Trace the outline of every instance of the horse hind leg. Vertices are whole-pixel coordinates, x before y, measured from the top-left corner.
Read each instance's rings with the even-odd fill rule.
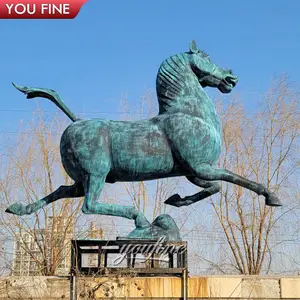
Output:
[[[196,176],[202,180],[208,181],[212,181],[219,180],[224,181],[238,185],[254,192],[259,195],[263,195],[265,198],[265,204],[269,206],[282,206],[281,201],[277,198],[275,194],[271,192],[263,185],[247,179],[228,170],[224,169],[214,169],[211,165],[207,164],[203,164],[193,168],[193,172]]]
[[[70,186],[61,186],[56,190],[52,193],[45,197],[33,203],[26,205],[24,205],[20,203],[15,203],[9,206],[6,210],[6,212],[20,216],[27,215],[29,215],[35,212],[49,204],[63,198],[75,198],[84,196],[84,192],[82,183],[77,182]]]
[[[176,194],[172,196],[165,201],[166,204],[178,207],[190,205],[202,200],[215,194],[219,192],[220,190],[220,184],[217,182],[212,182],[206,181],[194,176],[187,176],[186,178],[192,183],[202,188],[204,188],[203,190],[193,195],[187,196],[183,198],[180,197],[180,195]]]
[[[138,229],[138,227],[150,227],[150,224],[143,214],[133,206],[125,206],[114,204],[109,204],[98,202],[100,195],[105,183],[106,176],[92,175],[88,175],[85,179],[84,185],[85,197],[82,209],[83,214],[95,214],[115,216],[122,217],[135,221],[135,225]]]

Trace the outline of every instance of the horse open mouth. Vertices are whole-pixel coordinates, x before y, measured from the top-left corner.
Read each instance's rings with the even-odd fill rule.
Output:
[[[237,77],[233,76],[228,76],[223,79],[223,80],[225,84],[226,85],[232,88],[234,88],[236,86],[237,82]]]
[[[236,85],[238,81],[238,78],[236,76],[232,75],[229,75],[227,76],[221,80],[219,86],[219,90],[223,93],[230,93],[232,90]]]

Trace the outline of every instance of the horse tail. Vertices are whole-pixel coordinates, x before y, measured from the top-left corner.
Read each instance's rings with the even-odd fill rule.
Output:
[[[27,99],[31,99],[36,97],[40,97],[49,99],[51,101],[58,107],[74,122],[78,119],[64,103],[59,96],[54,90],[41,88],[33,88],[25,86],[19,86],[13,83],[12,83],[14,87],[23,93],[27,96]]]

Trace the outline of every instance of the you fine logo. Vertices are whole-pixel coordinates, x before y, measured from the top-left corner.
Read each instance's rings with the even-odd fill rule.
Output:
[[[80,10],[83,5],[88,0],[22,0],[2,0],[0,3],[0,18],[3,19],[71,19],[75,18],[78,14]]]

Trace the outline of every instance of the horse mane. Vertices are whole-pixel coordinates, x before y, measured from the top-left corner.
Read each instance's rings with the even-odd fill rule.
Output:
[[[173,101],[180,93],[186,84],[186,69],[188,65],[187,59],[183,53],[181,54],[177,54],[170,57],[163,61],[158,71],[156,82],[156,87],[159,104],[160,114],[164,111],[166,106],[171,106],[170,101]]]

